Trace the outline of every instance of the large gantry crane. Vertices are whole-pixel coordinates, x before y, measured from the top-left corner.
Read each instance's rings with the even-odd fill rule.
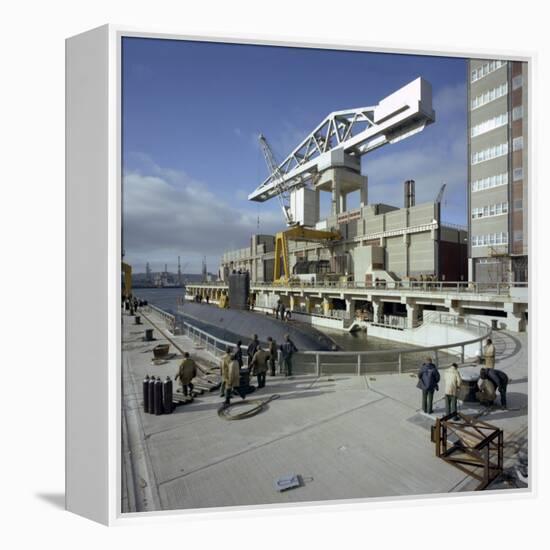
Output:
[[[346,195],[359,189],[361,206],[367,204],[367,177],[361,175],[360,157],[384,145],[398,142],[419,132],[435,121],[435,113],[432,107],[432,92],[430,83],[419,77],[382,100],[374,106],[332,112],[278,165],[265,137],[260,135],[260,144],[270,174],[247,198],[252,201],[264,202],[274,197],[278,197],[288,229],[276,235],[274,277],[275,283],[287,283],[290,277],[288,254],[288,240],[301,241],[335,241],[341,238],[339,232],[323,224],[319,219],[319,191],[328,191],[332,193],[331,215],[337,216],[346,210]]]

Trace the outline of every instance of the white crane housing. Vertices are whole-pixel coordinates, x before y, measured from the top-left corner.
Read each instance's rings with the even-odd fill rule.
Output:
[[[297,222],[306,225],[304,212],[293,212],[293,204],[306,209],[314,194],[303,195],[300,199],[292,196],[313,181],[315,190],[331,190],[333,194],[333,213],[345,210],[345,194],[358,189],[362,192],[362,203],[366,202],[366,177],[360,175],[360,157],[381,146],[399,141],[420,132],[428,125],[435,121],[435,113],[432,107],[432,92],[430,83],[420,77],[381,100],[376,106],[331,112],[278,166],[273,160],[273,156],[264,137],[259,137],[271,174],[248,196],[249,200],[262,202],[283,194],[285,218],[288,224]],[[335,169],[330,176],[321,178],[322,173]],[[342,179],[345,173],[353,174],[355,178]],[[318,197],[314,208],[318,210]]]

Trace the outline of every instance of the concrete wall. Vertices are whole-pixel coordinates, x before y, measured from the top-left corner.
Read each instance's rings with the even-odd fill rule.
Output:
[[[292,316],[293,319],[312,326],[317,327],[321,327],[335,329],[344,329],[344,321],[341,319],[323,317],[319,317],[312,315],[307,315],[294,312],[293,311]]]
[[[432,239],[431,232],[427,232],[423,233],[418,233],[409,235],[410,242],[409,257],[409,275],[414,276],[421,274],[431,274],[435,273],[435,251],[434,240]]]
[[[409,225],[413,226],[431,223],[436,216],[436,205],[433,203],[425,203],[409,208]]]
[[[407,275],[407,246],[404,242],[402,235],[394,237],[389,237],[385,239],[385,267],[386,271],[394,272],[397,276],[402,277]]]
[[[385,259],[384,256],[384,250],[382,247],[368,245],[370,246],[357,246],[352,250],[352,254],[354,273],[356,281],[364,281],[365,274],[372,271],[374,269],[383,269]]]
[[[457,327],[445,325],[426,323],[415,329],[399,330],[391,329],[383,327],[369,325],[367,331],[368,335],[412,345],[426,347],[450,344],[474,338],[478,335],[468,330]],[[480,352],[480,345],[478,343],[465,346],[465,359],[474,359]],[[458,346],[444,351],[459,354],[462,349]],[[429,353],[433,357],[433,352]]]

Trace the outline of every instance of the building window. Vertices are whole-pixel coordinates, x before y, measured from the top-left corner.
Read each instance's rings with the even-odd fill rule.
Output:
[[[507,62],[499,60],[495,60],[486,63],[482,65],[476,69],[472,70],[471,75],[471,81],[472,83],[482,78],[498,69]]]
[[[506,185],[508,182],[508,172],[499,174],[487,177],[482,179],[476,180],[472,182],[472,192],[476,192],[495,187],[502,185]]]
[[[474,219],[489,217],[505,214],[508,212],[508,202],[501,202],[503,203],[498,203],[481,207],[472,208],[472,212],[471,216],[473,220]]]
[[[514,201],[514,210],[521,210],[522,208],[522,199],[518,199]]]
[[[475,152],[472,155],[471,163],[473,165],[499,157],[508,154],[508,143],[504,143],[489,148],[481,151]]]
[[[515,107],[514,107],[512,111],[512,119],[513,121],[521,119],[523,115],[523,109],[522,105],[520,105]]]
[[[475,97],[471,101],[471,110],[474,110],[480,107],[505,95],[508,93],[508,83],[506,82],[497,87],[487,91]]]
[[[508,242],[508,232],[499,232],[497,233],[493,233],[481,235],[476,235],[472,236],[472,246],[475,247],[485,246],[500,245],[506,245]]]
[[[522,167],[518,167],[513,170],[513,181],[518,181],[523,179],[523,169]]]
[[[512,79],[512,90],[515,90],[521,87],[523,83],[523,79],[521,74]]]
[[[513,139],[513,151],[523,150],[523,136],[520,136]]]
[[[514,232],[514,241],[522,241],[523,239],[523,234],[522,230],[517,230],[515,231]]]
[[[504,113],[481,123],[471,128],[471,136],[474,137],[485,133],[502,126],[506,125],[508,121],[508,113]]]

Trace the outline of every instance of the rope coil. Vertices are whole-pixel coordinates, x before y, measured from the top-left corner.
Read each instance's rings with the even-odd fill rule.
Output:
[[[266,399],[247,400],[227,405],[222,405],[218,410],[218,416],[226,420],[238,420],[251,417],[257,414],[266,407],[268,403],[281,397],[279,394],[274,394]],[[229,411],[234,407],[242,406],[243,405],[253,405],[253,408],[241,413],[232,415]]]

